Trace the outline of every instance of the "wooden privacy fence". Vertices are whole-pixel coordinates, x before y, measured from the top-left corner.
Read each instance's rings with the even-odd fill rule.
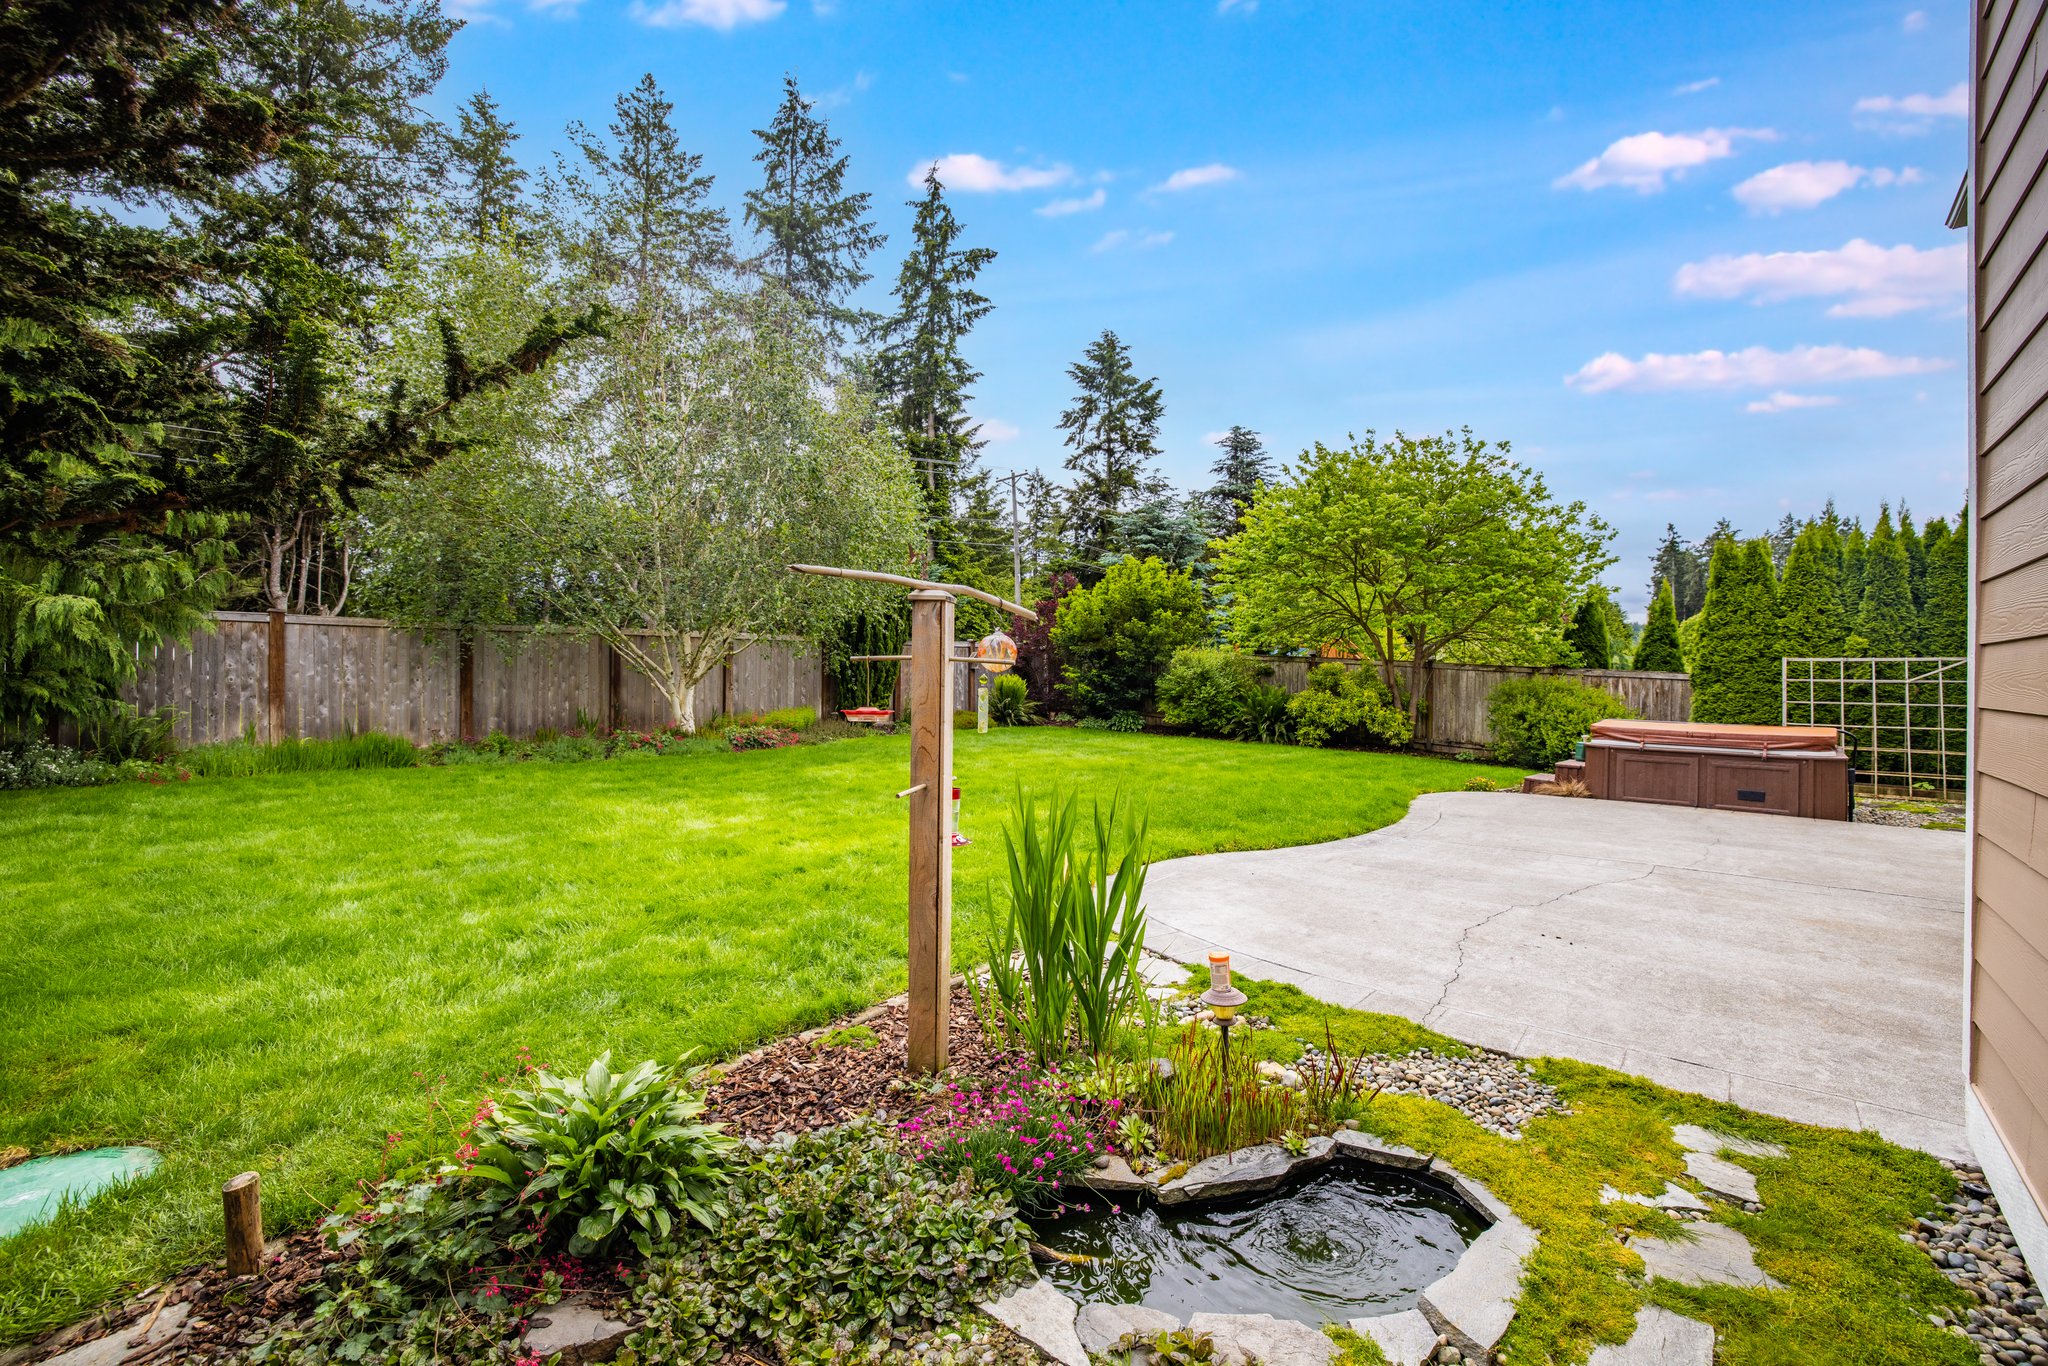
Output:
[[[521,739],[544,727],[567,730],[584,718],[602,725],[648,729],[668,723],[667,703],[646,679],[624,666],[610,646],[524,628],[496,628],[464,658],[451,638],[435,639],[374,619],[220,611],[214,632],[197,634],[188,646],[159,650],[122,694],[144,711],[167,706],[177,712],[176,739],[184,746],[232,739],[252,730],[260,738],[325,738],[374,730],[424,743],[499,731]],[[700,725],[719,714],[803,706],[819,711],[823,694],[822,657],[805,643],[787,638],[757,638],[698,683],[692,694],[693,717]]]
[[[1416,742],[1419,746],[1446,752],[1490,749],[1492,740],[1486,705],[1495,687],[1511,679],[1550,674],[1575,679],[1616,694],[1642,718],[1661,721],[1689,720],[1692,688],[1688,674],[1680,673],[1450,664],[1437,664],[1426,668],[1423,719]],[[1265,656],[1260,661],[1272,667],[1271,683],[1293,693],[1305,689],[1309,668],[1328,661],[1310,658]],[[1361,661],[1340,661],[1353,668],[1377,668]]]

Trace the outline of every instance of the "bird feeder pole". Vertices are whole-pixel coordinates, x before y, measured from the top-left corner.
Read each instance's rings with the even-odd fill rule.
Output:
[[[910,588],[911,630],[907,685],[912,711],[911,786],[904,792],[909,802],[908,953],[908,1064],[913,1072],[937,1073],[948,1064],[951,968],[951,894],[953,731],[955,706],[952,647],[957,597],[970,596],[1021,617],[1036,620],[1035,612],[977,589],[878,572],[801,564],[789,566],[795,572],[884,583]]]

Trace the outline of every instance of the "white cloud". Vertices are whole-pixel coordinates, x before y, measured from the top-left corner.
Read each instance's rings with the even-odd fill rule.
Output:
[[[1629,187],[1647,195],[1665,189],[1667,175],[1675,179],[1690,169],[1733,155],[1738,139],[1773,140],[1778,136],[1770,129],[1709,129],[1693,133],[1648,132],[1619,139],[1601,153],[1555,181],[1553,187],[1591,190],[1612,186]]]
[[[813,106],[821,110],[832,110],[848,106],[857,95],[864,93],[872,87],[874,79],[871,73],[863,70],[856,73],[852,81],[827,91],[813,98]]]
[[[1152,188],[1157,191],[1176,192],[1228,182],[1238,179],[1241,173],[1235,168],[1222,163],[1210,163],[1205,165],[1177,170],[1164,181]]]
[[[771,20],[780,16],[786,9],[785,0],[667,0],[651,5],[644,0],[635,0],[629,12],[636,21],[654,27],[677,27],[694,24],[726,31],[745,24]]]
[[[1688,354],[1649,353],[1635,361],[1612,351],[1595,358],[1566,379],[1567,384],[1589,394],[1628,390],[1643,392],[1719,389],[1775,389],[1791,385],[1827,383],[1928,373],[1949,368],[1952,363],[1945,359],[1890,355],[1870,348],[1808,345],[1778,352],[1758,345],[1729,353],[1714,349]]]
[[[1128,246],[1135,250],[1147,250],[1168,245],[1174,240],[1175,234],[1171,231],[1136,233],[1126,229],[1117,229],[1104,233],[1089,249],[1098,254]]]
[[[1901,22],[1902,31],[1909,34],[1921,32],[1928,26],[1928,14],[1923,10],[1916,10],[1906,13]]]
[[[1175,233],[1170,230],[1157,232],[1147,233],[1140,238],[1137,244],[1140,249],[1149,249],[1170,244],[1175,239]]]
[[[1225,14],[1237,11],[1248,15],[1257,11],[1259,0],[1218,0],[1217,9],[1217,14]]]
[[[1123,244],[1130,236],[1129,230],[1117,229],[1104,233],[1091,247],[1091,251],[1097,253],[1109,251]]]
[[[970,78],[966,73],[950,71],[946,73],[948,81],[957,84],[964,84],[969,82]]]
[[[532,11],[558,17],[572,17],[580,7],[582,0],[528,0],[527,8]]]
[[[1918,183],[1922,176],[1918,169],[1866,168],[1838,160],[1821,162],[1803,161],[1774,166],[1737,184],[1730,193],[1754,213],[1773,214],[1789,209],[1810,209],[1866,181],[1876,187]]]
[[[1106,191],[1100,186],[1086,196],[1056,199],[1033,211],[1042,216],[1055,217],[1091,211],[1102,208],[1106,202]]]
[[[1915,94],[1898,97],[1888,96],[1869,97],[1857,101],[1853,111],[1860,114],[1897,114],[1918,117],[1965,117],[1968,113],[1968,83],[1960,82],[1941,95]]]
[[[1046,167],[1006,167],[998,161],[976,154],[952,154],[914,166],[905,179],[912,188],[921,187],[928,170],[935,169],[942,184],[948,189],[965,192],[990,192],[1044,189],[1066,184],[1074,177],[1070,168],[1062,164]]]
[[[980,439],[992,443],[999,443],[1013,440],[1022,434],[1018,426],[997,418],[983,418],[975,420]]]
[[[1679,85],[1674,89],[1673,94],[1682,96],[1700,93],[1715,88],[1722,82],[1718,76],[1712,76]]]
[[[1924,250],[1905,244],[1886,249],[1859,237],[1834,250],[1721,255],[1680,267],[1673,279],[1676,294],[1719,299],[1746,298],[1758,305],[1804,298],[1838,298],[1828,310],[1830,317],[1887,317],[1910,311],[1938,307],[1961,295],[1966,283],[1965,247],[1959,244]]]
[[[1839,396],[1816,394],[1803,394],[1779,390],[1772,393],[1767,398],[1750,402],[1745,406],[1745,411],[1754,414],[1766,414],[1786,411],[1837,406],[1840,401]]]

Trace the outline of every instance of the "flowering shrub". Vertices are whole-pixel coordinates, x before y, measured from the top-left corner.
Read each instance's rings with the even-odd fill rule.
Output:
[[[8,789],[96,785],[115,781],[120,774],[115,765],[88,756],[75,749],[33,738],[19,744],[0,746],[0,790]]]
[[[734,727],[727,732],[727,740],[734,752],[795,746],[801,742],[801,737],[796,731],[776,726],[763,724]]]
[[[984,1088],[951,1088],[935,1105],[900,1126],[913,1151],[947,1175],[969,1170],[982,1187],[1003,1192],[1022,1210],[1043,1210],[1057,1205],[1059,1185],[1072,1182],[1111,1146],[1096,1137],[1066,1082],[1057,1079],[1022,1078]],[[1107,1102],[1112,1115],[1121,1107],[1120,1099]]]

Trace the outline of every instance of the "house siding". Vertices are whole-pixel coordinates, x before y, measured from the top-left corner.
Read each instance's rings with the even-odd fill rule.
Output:
[[[2038,1236],[2048,1199],[2048,249],[2048,35],[2042,26],[2048,0],[1998,0],[1977,6],[1973,43],[1972,151],[1970,188],[1972,496],[1974,735],[1971,821],[1968,1060],[1973,1136],[2017,1227]],[[2048,1249],[2029,1247],[2037,1269]]]

